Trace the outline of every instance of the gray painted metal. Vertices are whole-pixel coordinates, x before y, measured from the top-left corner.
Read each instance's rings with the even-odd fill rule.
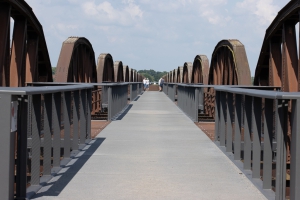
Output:
[[[2,199],[14,199],[14,166],[15,134],[10,132],[11,110],[11,101],[15,100],[19,101],[18,116],[18,129],[17,133],[18,141],[17,145],[16,174],[16,199],[22,199],[29,198],[36,191],[40,188],[42,184],[51,178],[53,174],[58,172],[63,161],[60,161],[61,155],[60,156],[61,145],[60,130],[62,122],[61,115],[61,95],[65,92],[64,105],[64,120],[63,124],[65,129],[65,136],[64,141],[70,141],[63,143],[64,147],[64,159],[70,156],[70,152],[72,148],[76,149],[75,144],[79,145],[77,141],[71,147],[71,142],[77,140],[69,136],[73,134],[74,129],[70,130],[66,130],[72,120],[73,124],[80,122],[75,118],[71,119],[71,92],[74,92],[73,97],[78,99],[73,102],[79,102],[78,95],[79,91],[84,94],[86,90],[91,91],[92,85],[75,85],[74,85],[29,87],[10,88],[0,87],[0,102],[2,106],[0,116],[1,134],[4,141],[0,148],[0,158],[4,161],[0,163],[0,168],[3,173],[0,180],[0,191]],[[30,149],[30,158],[29,169],[31,174],[30,187],[27,189],[27,149]],[[40,159],[43,155],[43,172],[40,171]],[[90,122],[90,112],[84,112],[82,116],[87,116]],[[84,137],[91,137],[85,128],[84,133]],[[51,152],[53,149],[53,164],[51,164]],[[43,126],[41,126],[41,119],[43,119]],[[41,147],[43,147],[43,154],[41,154]],[[92,101],[90,97],[86,101]],[[2,153],[6,154],[3,157]]]
[[[241,138],[242,120],[242,96],[238,94],[235,94],[235,107],[234,105],[235,117],[234,121],[235,126],[234,143],[234,160],[240,160],[241,158]],[[216,101],[220,101],[217,99],[216,97]],[[219,93],[218,91],[217,93]],[[217,123],[216,121],[215,123]],[[216,103],[217,105],[217,102]]]

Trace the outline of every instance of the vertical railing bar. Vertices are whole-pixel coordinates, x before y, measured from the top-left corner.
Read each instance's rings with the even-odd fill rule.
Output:
[[[80,144],[85,144],[85,140],[86,126],[86,114],[85,116],[86,110],[86,90],[81,90],[80,93],[80,116],[79,114],[80,122]],[[103,94],[106,94],[106,92],[103,92]],[[105,90],[105,87],[102,88]],[[102,98],[106,99],[105,97]]]
[[[108,87],[108,121],[111,121],[112,117],[112,111],[113,107],[112,104],[113,103],[112,100],[113,102],[112,91],[112,87]]]
[[[61,92],[57,92],[59,93],[54,93],[52,97],[53,99],[52,104],[53,102],[52,119],[53,138],[53,167],[55,168],[60,167],[60,160],[61,144],[60,140],[61,136],[60,137],[61,127],[61,94],[62,96]]]
[[[264,141],[263,160],[263,189],[272,189],[272,144],[273,124],[273,114],[270,115],[269,113],[273,113],[273,110],[274,100],[270,99],[265,99],[265,103],[264,122]]]
[[[300,183],[300,158],[299,160],[300,152],[300,136],[299,138],[300,126],[299,120],[300,114],[300,99],[297,99],[292,101],[292,116],[291,121],[292,133],[291,146],[291,150],[290,179],[290,199],[294,200],[296,199],[300,199],[300,189],[299,191]]]
[[[227,93],[227,114],[226,137],[226,152],[232,152],[232,139],[233,131],[232,127],[233,119],[232,121],[233,104],[233,94],[231,93]]]
[[[71,128],[70,130],[71,114],[71,107],[70,109],[71,103],[71,93],[69,92],[64,92],[63,108],[64,114],[64,158],[70,158],[70,151],[71,147],[70,142]]]
[[[220,105],[220,93],[219,91],[215,91],[215,135],[214,133],[215,137],[215,141],[219,141],[220,133],[219,129],[220,125],[220,119],[221,115],[220,110],[221,110]]]
[[[51,175],[51,159],[52,139],[52,135],[51,131],[52,123],[52,93],[48,94],[44,94],[44,107],[43,105],[44,111],[44,148],[43,169],[43,175]]]
[[[244,126],[244,169],[247,170],[251,170],[251,149],[252,144],[251,139],[251,128],[252,110],[252,96],[249,96],[245,95],[245,106],[246,104],[245,109],[244,115],[245,117]]]
[[[92,104],[91,106],[92,98],[92,91],[91,89],[87,89],[87,128],[86,139],[89,139],[87,140],[91,139],[91,114]]]
[[[219,127],[220,125],[219,130],[220,142],[220,146],[225,146],[226,138],[225,139],[226,131],[225,123],[226,113],[226,93],[224,92],[220,92],[220,122]]]
[[[73,134],[72,149],[74,150],[78,150],[79,146],[79,128],[79,95],[79,90],[77,90],[73,92],[73,101],[72,99],[73,105]],[[94,95],[95,97],[97,96],[95,95]]]
[[[286,183],[286,140],[285,135],[287,130],[286,127],[286,118],[285,118],[287,114],[286,109],[287,105],[285,100],[277,100],[276,103],[275,128],[275,133],[277,137],[277,141],[276,162],[276,182],[275,187],[276,192],[275,193],[276,199],[285,199]]]
[[[38,95],[32,95],[32,102],[31,100],[32,108],[32,148],[31,167],[31,185],[39,185],[40,183],[40,155],[41,157],[40,150],[40,146],[41,120],[41,95],[37,94]]]
[[[235,94],[235,127],[234,144],[234,160],[240,160],[241,158],[241,129],[242,111],[241,113],[242,107],[242,96],[239,94]]]
[[[252,178],[260,178],[260,174],[261,156],[261,129],[262,123],[261,125],[262,120],[261,116],[262,112],[262,99],[258,97],[253,97],[252,121],[253,141],[253,151],[252,149],[253,154],[252,171],[253,171],[252,176]]]

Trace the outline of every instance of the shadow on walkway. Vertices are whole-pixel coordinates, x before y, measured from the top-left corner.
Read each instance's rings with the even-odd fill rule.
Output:
[[[127,108],[114,120],[122,120],[123,118],[129,111],[132,107],[134,105],[130,104],[127,106]]]
[[[85,146],[85,148],[80,151],[77,156],[76,156],[58,173],[46,184],[43,187],[38,193],[31,198],[32,199],[49,196],[58,196],[69,183],[82,167],[89,159],[97,149],[103,142],[106,138],[95,138],[91,143]]]

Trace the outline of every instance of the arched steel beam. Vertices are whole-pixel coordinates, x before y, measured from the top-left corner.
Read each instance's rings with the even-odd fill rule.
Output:
[[[191,83],[192,75],[192,63],[190,62],[185,62],[183,66],[182,82],[183,83]]]
[[[240,41],[235,39],[230,40],[223,40],[218,43],[215,48],[212,55],[210,67],[209,72],[209,77],[208,84],[213,85],[251,85],[251,75],[246,53],[244,46]]]
[[[129,82],[129,69],[128,65],[124,65],[123,68],[124,83],[125,82]]]
[[[123,69],[123,65],[122,61],[115,61],[114,64],[114,74],[115,78],[114,82],[124,82],[124,76]]]
[[[23,0],[1,0],[0,3],[0,86],[9,86],[14,87],[25,86],[25,82],[36,82],[40,81],[47,82],[52,82],[52,72],[50,60],[44,35],[42,26],[41,25],[33,12],[32,8]],[[10,48],[10,35],[11,17],[14,21],[11,49]]]
[[[209,84],[208,83],[209,69],[209,61],[206,55],[197,55],[194,60],[193,65],[192,72],[192,76],[191,83],[202,83],[205,85]]]
[[[275,18],[266,31],[261,50],[255,72],[254,85],[269,86],[281,86],[281,91],[291,92],[295,92],[300,91],[299,70],[297,50],[296,28],[295,25],[299,22],[300,12],[300,0],[291,0],[285,7],[280,10]]]
[[[95,60],[95,56],[93,48],[90,42],[86,38],[82,37],[70,37],[63,42],[57,66],[55,77],[55,82],[84,82],[86,83],[97,82],[97,76]]]
[[[173,82],[176,83],[177,83],[177,69],[174,69],[172,73],[173,73]]]
[[[183,78],[183,66],[179,66],[177,69],[177,83],[182,83],[182,78],[183,80],[182,76]]]
[[[98,83],[105,82],[114,82],[114,64],[113,59],[111,55],[112,54],[107,53],[103,53],[99,55],[97,63],[97,79]]]

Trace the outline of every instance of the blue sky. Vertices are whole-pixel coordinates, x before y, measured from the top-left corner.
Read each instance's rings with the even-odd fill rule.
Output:
[[[52,66],[56,66],[63,41],[70,36],[78,36],[87,38],[93,46],[96,58],[102,53],[111,53],[115,61],[121,61],[130,67],[138,70],[147,69],[153,69],[157,71],[169,71],[181,66],[186,62],[193,62],[195,56],[199,54],[207,55],[210,61],[213,50],[218,42],[223,39],[239,39],[245,46],[251,72],[253,76],[266,30],[280,9],[290,1],[288,0],[168,0],[116,0],[112,1],[102,0],[26,0],[33,10],[43,27]]]

